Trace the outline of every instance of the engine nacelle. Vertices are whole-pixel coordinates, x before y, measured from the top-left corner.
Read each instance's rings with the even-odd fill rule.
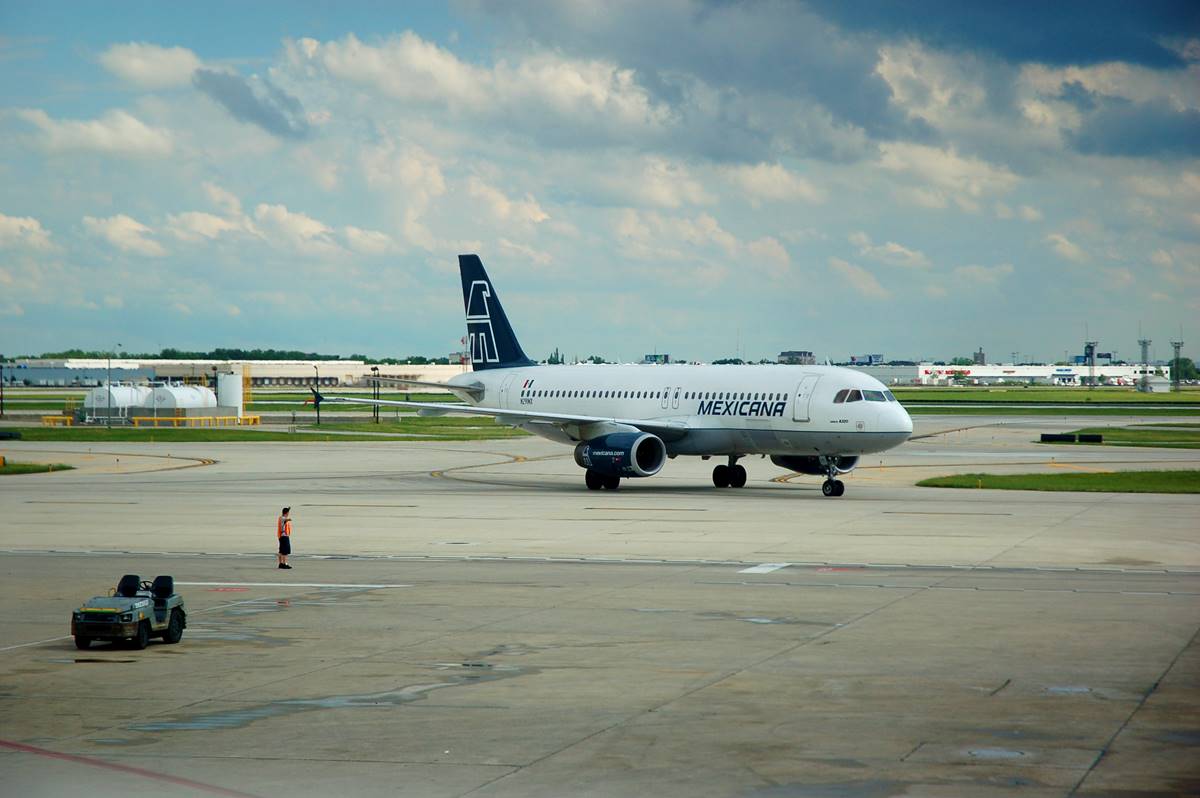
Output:
[[[772,455],[770,459],[775,465],[804,474],[818,476],[828,476],[827,467],[819,456],[776,455]],[[847,473],[855,468],[859,459],[859,456],[838,456],[833,458],[837,472],[842,474]]]
[[[623,477],[649,477],[659,472],[667,459],[666,447],[661,439],[651,433],[631,432],[609,434],[578,444],[574,452],[574,459],[579,466],[605,475]]]

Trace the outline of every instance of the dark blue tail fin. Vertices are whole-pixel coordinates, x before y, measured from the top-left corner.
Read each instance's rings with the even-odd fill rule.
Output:
[[[473,370],[479,370],[537,365],[526,356],[517,340],[496,293],[479,257],[475,255],[460,255],[459,259],[467,326],[467,342],[471,356]]]

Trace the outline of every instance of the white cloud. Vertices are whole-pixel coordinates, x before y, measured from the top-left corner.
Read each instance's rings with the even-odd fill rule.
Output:
[[[692,178],[684,166],[659,157],[645,158],[641,175],[630,180],[621,177],[621,182],[630,184],[630,192],[633,197],[644,204],[667,208],[677,208],[687,204],[695,205],[708,204],[714,202],[714,197],[706,191],[702,183]]]
[[[779,164],[760,163],[752,166],[729,167],[724,170],[726,177],[739,186],[753,200],[772,200],[777,201],[802,200],[812,203],[822,203],[825,198],[824,193],[806,179],[799,177]]]
[[[497,243],[501,252],[509,257],[518,258],[533,265],[544,266],[553,263],[553,257],[548,253],[524,244],[513,242],[505,238],[499,238]]]
[[[215,239],[223,234],[243,230],[243,225],[236,221],[204,212],[186,212],[176,215],[168,215],[166,230],[180,240],[192,242]]]
[[[1076,262],[1086,262],[1089,258],[1087,253],[1080,247],[1071,241],[1064,235],[1058,233],[1048,234],[1045,240],[1050,244],[1055,252],[1062,258]]]
[[[551,115],[579,129],[612,128],[656,128],[669,118],[667,107],[653,104],[647,91],[636,83],[633,70],[621,69],[607,61],[569,59],[558,53],[532,53],[512,62],[501,60],[490,68],[473,65],[408,30],[377,45],[367,45],[351,34],[338,41],[321,42],[307,37],[287,44],[287,56],[293,67],[310,76],[322,71],[338,79],[366,86],[398,100],[442,106],[453,112],[475,114],[507,114],[532,121],[538,116]]]
[[[952,149],[940,149],[924,145],[900,142],[889,142],[881,145],[878,166],[885,170],[901,174],[908,174],[926,182],[916,190],[925,192],[926,200],[922,203],[928,207],[944,207],[948,196],[966,211],[978,210],[978,201],[988,196],[1007,193],[1017,184],[1017,177],[1006,167],[993,165],[979,159],[960,156]]]
[[[0,213],[0,248],[17,247],[43,251],[49,251],[57,249],[50,239],[50,232],[43,227],[38,219],[30,217],[11,217]]]
[[[124,214],[119,214],[108,218],[83,217],[83,224],[90,234],[103,238],[113,246],[125,252],[152,257],[161,257],[167,254],[165,249],[156,241],[149,237],[153,232],[149,227]]]
[[[924,253],[903,246],[895,242],[890,242],[880,245],[874,245],[866,233],[860,231],[849,235],[849,241],[859,248],[860,255],[882,263],[910,268],[928,269],[932,264]]]
[[[1035,207],[1028,205],[1021,205],[1018,212],[1022,220],[1029,222],[1035,222],[1043,220],[1043,214]]]
[[[362,229],[354,226],[345,226],[342,232],[349,248],[356,253],[368,255],[380,255],[395,251],[397,247],[395,241],[388,235],[378,231]]]
[[[1000,264],[993,267],[987,267],[979,265],[968,265],[957,267],[953,270],[954,275],[965,282],[977,285],[994,285],[1014,272],[1012,264]]]
[[[1174,259],[1166,250],[1159,249],[1152,252],[1150,259],[1152,263],[1158,266],[1168,268],[1174,265]]]
[[[876,299],[886,299],[891,295],[879,282],[872,273],[861,267],[836,257],[830,257],[828,263],[832,271],[842,277],[863,296]]]
[[[242,213],[242,206],[239,198],[230,192],[210,182],[204,182],[202,186],[207,195],[212,203],[230,215],[240,216]]]
[[[303,254],[315,256],[326,256],[339,253],[341,249],[333,239],[333,230],[323,223],[303,213],[289,211],[285,205],[261,203],[255,207],[254,218],[272,243],[281,244]]]
[[[188,85],[195,70],[201,66],[201,61],[193,51],[180,47],[163,47],[149,43],[131,42],[126,44],[113,45],[100,56],[100,62],[108,71],[141,88],[156,89]]]
[[[537,224],[550,218],[533,197],[527,194],[524,200],[514,200],[507,197],[498,189],[486,183],[475,175],[468,179],[467,186],[469,195],[482,200],[498,221]]]
[[[38,128],[43,133],[39,143],[47,149],[55,152],[76,151],[87,151],[126,157],[161,157],[169,155],[173,149],[172,137],[167,130],[147,126],[135,117],[122,110],[111,110],[98,119],[84,121],[72,120],[56,121],[39,109],[24,109],[16,112],[18,116]]]

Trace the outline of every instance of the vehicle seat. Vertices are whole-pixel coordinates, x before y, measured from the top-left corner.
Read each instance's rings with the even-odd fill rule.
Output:
[[[121,577],[116,589],[116,595],[122,597],[135,597],[138,591],[140,582],[140,576],[133,574],[127,574]]]
[[[167,599],[174,593],[173,584],[173,577],[168,575],[164,575],[155,577],[153,582],[152,593],[156,607],[165,606]]]

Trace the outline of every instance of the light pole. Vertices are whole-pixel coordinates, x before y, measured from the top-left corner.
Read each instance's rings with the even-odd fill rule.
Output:
[[[316,409],[316,423],[318,427],[320,424],[320,402],[314,401]],[[318,392],[319,390],[319,368],[315,363],[313,367],[316,376],[315,380],[317,387]]]
[[[106,407],[107,411],[106,416],[106,428],[111,429],[112,403],[113,396],[112,391],[111,368],[111,362],[113,350],[122,346],[121,342],[117,342],[114,347],[110,348],[108,355],[107,366],[107,386]]]
[[[379,385],[378,374],[379,370],[378,366],[372,366],[371,370],[373,374],[373,381],[372,396],[377,402],[379,398]],[[380,420],[379,417],[379,405],[373,405],[373,417],[374,423],[378,424]]]

